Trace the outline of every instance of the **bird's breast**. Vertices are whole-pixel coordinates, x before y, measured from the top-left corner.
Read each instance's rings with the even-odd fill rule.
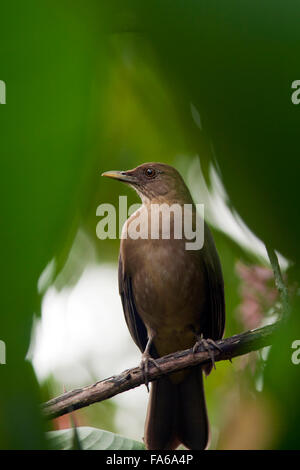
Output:
[[[122,240],[121,249],[126,255],[126,270],[129,270],[132,280],[133,292],[137,310],[147,328],[153,329],[156,333],[155,345],[159,355],[167,354],[176,350],[188,348],[195,342],[195,337],[192,331],[191,325],[195,326],[199,322],[205,301],[204,277],[199,258],[195,252],[190,252],[185,249],[185,240],[171,239],[139,239],[135,240],[128,239]]]

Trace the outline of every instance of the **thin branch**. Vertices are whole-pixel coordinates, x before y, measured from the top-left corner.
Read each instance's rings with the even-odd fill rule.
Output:
[[[279,263],[278,258],[274,249],[267,245],[266,244],[266,248],[274,274],[275,284],[279,292],[282,304],[282,317],[286,317],[289,312],[289,299],[288,290],[284,282]]]
[[[131,369],[126,370],[119,375],[111,377],[80,389],[73,390],[53,399],[42,405],[45,416],[49,419],[57,417],[73,411],[110,398],[118,394],[139,386],[145,382],[143,374],[139,366]],[[254,351],[271,344],[274,337],[274,333],[278,329],[280,322],[261,328],[253,330],[215,342],[221,350],[215,349],[214,353],[215,361],[230,360],[235,357]],[[191,348],[184,351],[180,351],[158,359],[159,370],[154,365],[150,364],[148,377],[149,381],[153,381],[166,374],[199,365],[203,365],[209,363],[211,359],[208,351],[202,350],[194,354]]]

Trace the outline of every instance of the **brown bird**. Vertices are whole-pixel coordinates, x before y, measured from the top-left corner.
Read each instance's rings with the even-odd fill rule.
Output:
[[[175,233],[176,224],[175,215],[170,215],[170,238],[163,238],[163,224],[159,224],[159,237],[151,238],[151,207],[155,204],[179,205],[182,209],[187,203],[191,206],[194,228],[197,214],[189,191],[178,171],[167,165],[159,163],[146,163],[132,170],[107,172],[102,175],[128,183],[136,190],[143,203],[140,209],[129,218],[123,227],[119,260],[119,286],[126,322],[133,339],[142,352],[142,367],[147,378],[149,362],[155,362],[155,358],[180,350],[194,346],[194,351],[201,344],[205,347],[214,348],[214,340],[222,339],[225,323],[225,311],[223,278],[220,262],[212,236],[204,222],[204,244],[200,250],[186,250],[186,237],[178,238]],[[147,448],[156,450],[175,449],[181,443],[189,449],[203,449],[207,447],[209,438],[209,427],[203,385],[202,368],[198,366],[191,369],[175,373],[152,382],[145,426],[144,440]],[[148,237],[139,238],[131,237],[129,232],[132,227],[141,229],[142,223],[147,228],[146,233]],[[206,375],[210,372],[212,365],[203,368]]]

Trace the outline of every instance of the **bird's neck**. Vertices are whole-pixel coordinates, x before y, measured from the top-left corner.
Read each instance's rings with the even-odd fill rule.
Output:
[[[164,196],[162,195],[149,198],[149,197],[142,195],[140,195],[142,203],[144,206],[148,207],[152,205],[159,205],[166,204],[170,206],[174,204],[180,204],[178,205],[183,206],[186,204],[194,205],[193,201],[190,195],[187,197],[182,195],[176,194],[169,194],[168,196]]]

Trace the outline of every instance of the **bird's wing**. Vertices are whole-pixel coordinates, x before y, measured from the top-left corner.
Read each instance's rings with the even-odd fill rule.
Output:
[[[119,291],[121,298],[126,322],[130,333],[134,341],[141,351],[144,352],[147,342],[148,337],[146,328],[142,320],[137,311],[135,303],[134,298],[132,287],[132,281],[130,277],[123,269],[122,257],[120,253],[119,260],[119,268],[118,272],[119,284]]]
[[[214,340],[220,339],[223,337],[225,325],[225,309],[224,286],[222,271],[220,262],[212,236],[206,224],[205,225],[205,244],[203,250],[204,251],[203,256],[204,266],[206,278],[208,298],[208,310],[210,314],[205,316],[205,327],[203,333],[205,338],[210,338]]]

